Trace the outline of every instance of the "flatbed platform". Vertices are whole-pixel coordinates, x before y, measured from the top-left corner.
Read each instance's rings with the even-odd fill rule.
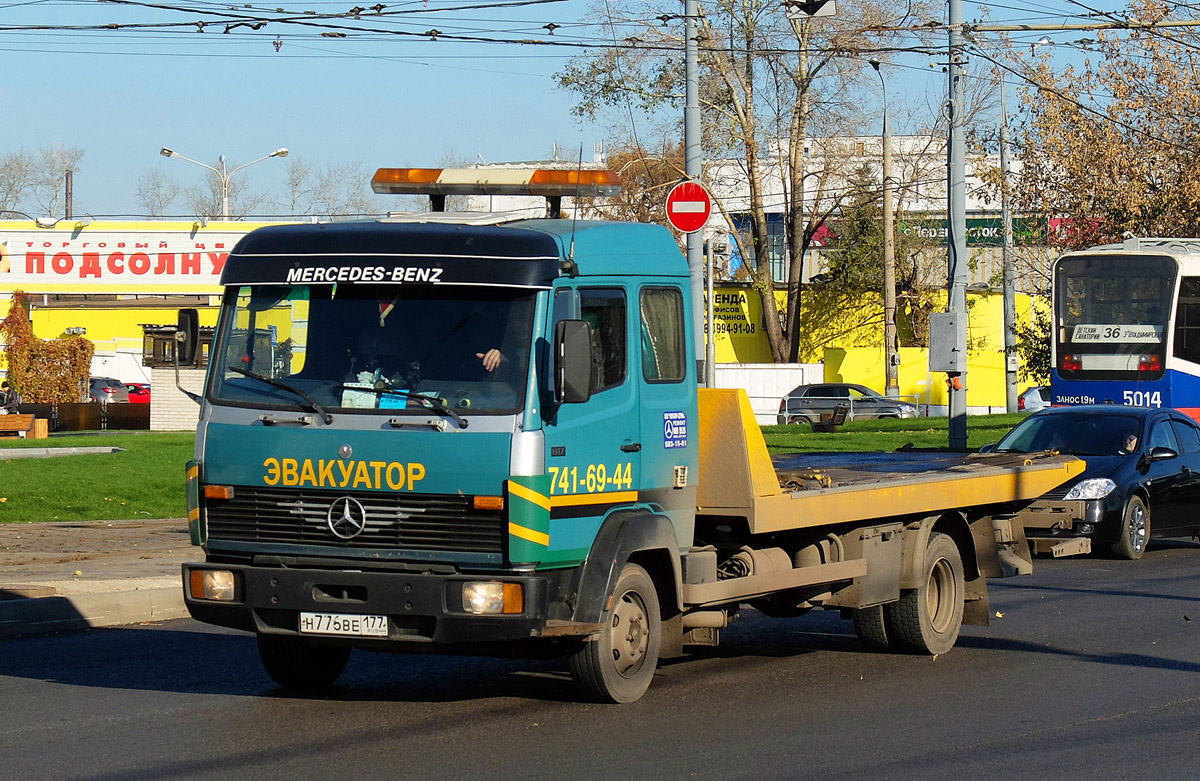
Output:
[[[878,484],[881,479],[920,482],[924,479],[941,481],[951,476],[978,476],[994,470],[1011,470],[1053,460],[1052,454],[989,454],[936,451],[899,450],[894,451],[775,454],[772,459],[780,484],[786,490],[802,490],[824,487],[846,487],[865,484]]]
[[[804,453],[771,457],[743,391],[705,389],[700,395],[700,477],[697,505],[699,514],[745,518],[752,533],[764,533],[878,519],[918,516],[1031,501],[1083,471],[1085,463],[1073,457],[1054,454],[971,454],[934,451],[907,451],[852,453]]]

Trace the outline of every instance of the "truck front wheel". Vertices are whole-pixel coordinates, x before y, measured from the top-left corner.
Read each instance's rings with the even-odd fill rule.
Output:
[[[264,667],[271,678],[282,687],[304,691],[316,690],[329,686],[340,676],[346,666],[351,650],[350,646],[317,645],[299,637],[258,634],[257,638],[259,653]]]
[[[612,608],[598,638],[589,641],[569,659],[569,667],[575,681],[587,696],[602,702],[623,703],[637,701],[647,689],[656,670],[661,641],[661,620],[658,596],[652,580],[643,568],[635,564],[627,564],[620,573],[613,595]]]
[[[963,566],[958,548],[950,537],[941,533],[932,533],[929,539],[924,558],[919,587],[903,592],[899,600],[886,606],[885,613],[889,635],[898,649],[912,653],[941,654],[950,650],[956,642],[963,618],[965,587]]]

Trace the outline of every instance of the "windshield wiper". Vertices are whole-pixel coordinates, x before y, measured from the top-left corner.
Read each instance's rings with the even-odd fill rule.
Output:
[[[268,376],[233,366],[226,366],[227,370],[260,381],[264,383],[290,392],[298,396],[309,404],[313,410],[320,414],[326,426],[333,423],[333,416],[306,392],[289,384]]]
[[[468,428],[468,421],[439,397],[425,395],[413,390],[398,388],[385,378],[380,378],[369,387],[343,384],[340,388],[345,389],[372,392],[379,395],[387,393],[401,395],[409,399],[421,402],[440,414],[450,417],[463,429]]]

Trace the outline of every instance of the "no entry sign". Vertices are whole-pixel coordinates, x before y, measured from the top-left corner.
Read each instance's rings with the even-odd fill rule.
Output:
[[[711,198],[706,189],[698,183],[687,181],[678,184],[669,191],[666,201],[666,214],[669,224],[681,233],[690,233],[700,230],[708,221],[711,211]]]

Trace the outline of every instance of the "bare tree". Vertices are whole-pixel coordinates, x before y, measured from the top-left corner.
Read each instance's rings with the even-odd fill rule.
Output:
[[[318,171],[313,196],[315,212],[334,218],[365,215],[372,212],[370,181],[371,175],[359,160],[348,163],[327,166]]]
[[[378,196],[373,194],[370,187],[371,173],[360,160],[316,168],[301,158],[294,156],[287,167],[285,200],[282,207],[295,217],[309,215],[337,218],[347,218],[382,213],[387,209]]]
[[[0,156],[0,213],[21,209],[32,190],[37,166],[34,157],[28,152],[23,150]]]
[[[79,163],[86,151],[81,147],[69,147],[61,144],[39,148],[33,180],[30,194],[41,210],[48,215],[55,215],[59,212],[65,189],[65,180],[67,173],[80,171]]]
[[[167,175],[161,166],[155,165],[140,176],[137,182],[137,201],[146,211],[149,216],[156,217],[165,217],[167,209],[179,194],[180,188],[176,181]]]
[[[313,176],[313,171],[307,160],[297,155],[292,155],[288,161],[285,173],[285,190],[283,206],[287,213],[294,217],[303,215],[311,212],[311,200],[314,188],[311,183]]]

